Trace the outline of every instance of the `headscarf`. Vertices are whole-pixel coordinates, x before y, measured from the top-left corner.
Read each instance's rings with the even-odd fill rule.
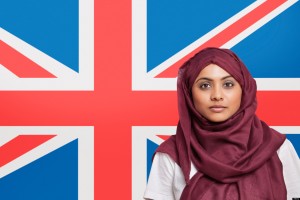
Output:
[[[239,199],[244,200],[281,200],[286,199],[286,189],[283,177],[282,165],[277,154],[277,151],[284,141],[285,136],[272,129],[265,123],[258,118],[255,113],[257,106],[256,95],[257,89],[255,81],[241,60],[230,49],[222,49],[210,47],[199,52],[179,68],[177,86],[179,119],[176,134],[160,145],[156,152],[166,153],[181,167],[186,183],[186,185],[181,196],[181,200],[205,200],[222,199],[235,200]],[[228,119],[222,122],[212,122],[204,118],[195,108],[193,103],[191,89],[199,73],[209,64],[216,64],[230,74],[240,85],[242,89],[241,105],[237,112]],[[191,162],[195,165],[197,172],[190,180]]]

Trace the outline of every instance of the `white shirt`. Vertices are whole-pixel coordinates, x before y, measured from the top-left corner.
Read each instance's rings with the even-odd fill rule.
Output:
[[[186,184],[184,178],[181,168],[175,163],[173,159],[166,154],[162,153],[157,153],[154,158],[152,165],[147,187],[144,194],[144,199],[165,200],[179,200],[182,192]],[[283,175],[287,190],[287,199],[290,200],[297,197],[300,198],[300,160],[291,142],[287,138],[277,152],[280,159],[283,165]],[[198,171],[192,163],[191,167],[190,178]]]

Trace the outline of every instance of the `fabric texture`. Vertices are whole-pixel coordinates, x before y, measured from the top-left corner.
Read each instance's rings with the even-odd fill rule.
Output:
[[[183,190],[186,184],[184,178],[183,174],[181,169],[168,154],[162,153],[157,153],[154,158],[151,169],[146,189],[144,195],[144,199],[165,200],[179,200]],[[281,162],[282,162],[284,179],[287,190],[287,197],[286,199],[290,200],[293,198],[300,198],[300,160],[291,142],[287,139],[282,145],[277,152]],[[193,177],[197,171],[195,167],[192,162],[191,168],[190,177]]]
[[[198,53],[188,61],[179,69],[177,86],[179,119],[176,135],[171,137],[158,148],[157,152],[167,153],[182,169],[186,184],[181,196],[181,200],[198,200],[225,199],[236,200],[240,199],[245,200],[265,199],[280,200],[286,199],[286,187],[284,182],[281,163],[276,152],[285,140],[285,136],[272,129],[255,115],[256,107],[257,109],[256,94],[257,89],[255,81],[241,60],[231,51],[227,49],[211,48],[206,48]],[[215,64],[222,68],[226,71],[238,81],[242,89],[242,96],[240,108],[235,114],[225,121],[217,123],[209,121],[200,115],[194,107],[191,95],[191,89],[196,78],[201,71],[209,64]],[[193,162],[198,172],[190,179],[191,162]]]

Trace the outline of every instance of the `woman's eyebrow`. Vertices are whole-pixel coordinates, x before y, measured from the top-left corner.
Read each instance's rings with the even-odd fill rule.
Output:
[[[229,78],[234,78],[230,75],[224,77],[220,80],[223,80]]]
[[[196,83],[200,80],[214,81],[213,80],[213,79],[206,77],[201,77],[194,82]],[[227,79],[228,78],[232,78],[232,76],[230,75],[224,77],[222,77],[221,80]]]

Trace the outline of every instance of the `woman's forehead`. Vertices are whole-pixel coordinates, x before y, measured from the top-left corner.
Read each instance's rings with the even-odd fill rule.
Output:
[[[215,64],[210,64],[206,66],[200,71],[199,75],[203,76],[214,77],[218,77],[231,76],[231,74],[221,67],[219,65]]]

